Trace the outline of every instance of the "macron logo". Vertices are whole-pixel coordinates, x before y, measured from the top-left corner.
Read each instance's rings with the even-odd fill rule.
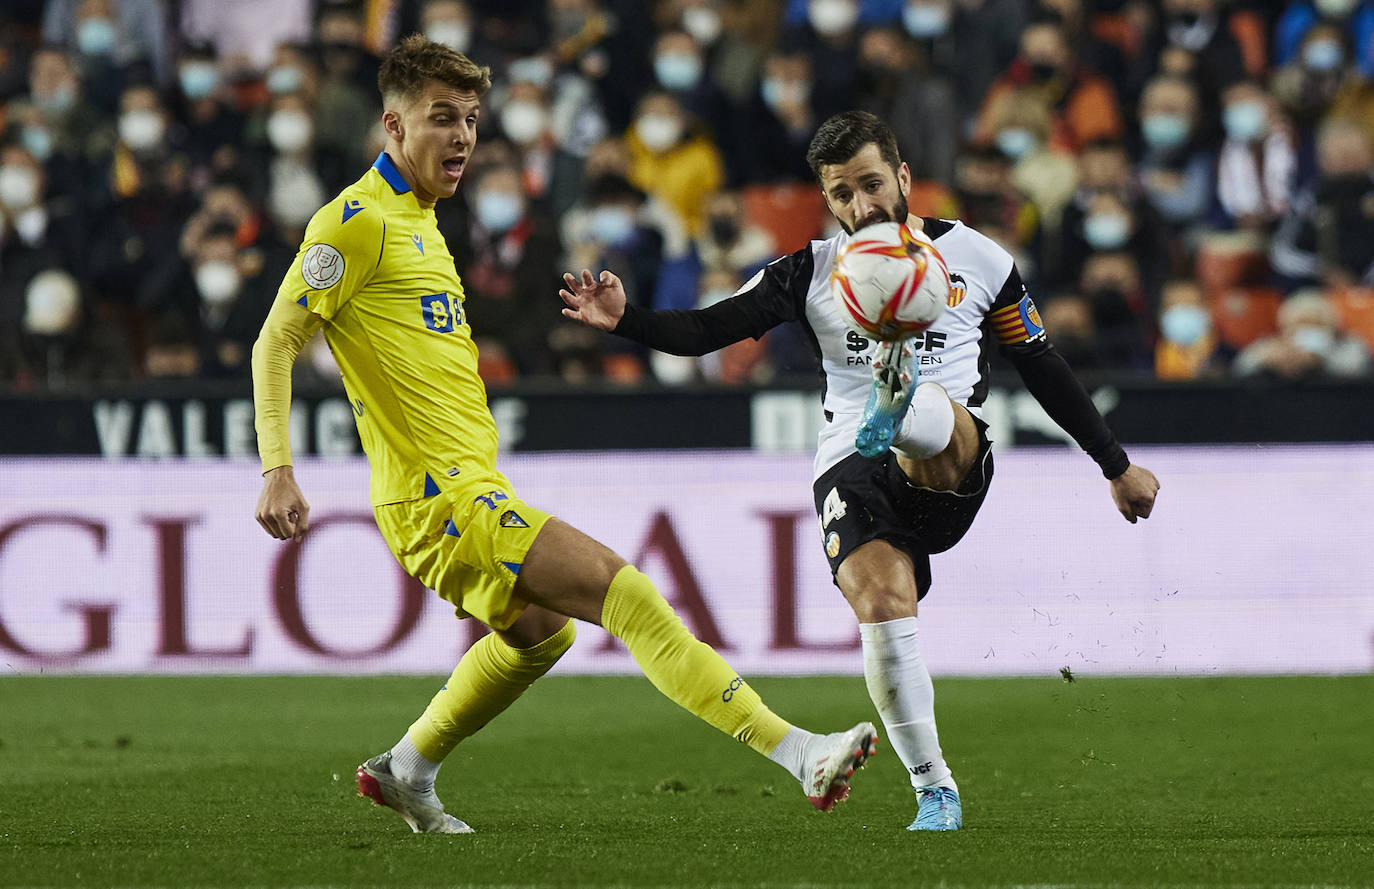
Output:
[[[355,200],[345,201],[343,209],[341,224],[347,223],[351,218],[363,209],[359,201]]]

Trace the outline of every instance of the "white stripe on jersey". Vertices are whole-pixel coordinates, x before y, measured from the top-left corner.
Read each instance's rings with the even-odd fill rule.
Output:
[[[954,401],[966,405],[980,377],[981,325],[1012,269],[1013,257],[992,240],[957,221],[948,221],[953,227],[933,241],[952,274],[962,278],[967,292],[958,305],[948,309],[918,340],[917,367],[920,380],[938,382]],[[824,407],[834,418],[820,429],[813,473],[817,477],[855,451],[855,434],[873,382],[870,364],[876,351],[876,341],[857,335],[843,322],[829,289],[829,277],[834,258],[850,238],[842,232],[829,239],[810,242],[815,266],[806,299],[806,317],[820,346],[826,383]]]

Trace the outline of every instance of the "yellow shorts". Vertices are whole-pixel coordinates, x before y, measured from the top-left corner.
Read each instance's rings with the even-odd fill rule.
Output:
[[[530,604],[513,594],[517,578],[528,551],[549,515],[524,503],[514,494],[510,482],[498,472],[481,468],[461,471],[460,483],[423,499],[375,506],[376,523],[391,550],[406,571],[454,605],[459,617],[473,616],[494,629],[507,629]]]

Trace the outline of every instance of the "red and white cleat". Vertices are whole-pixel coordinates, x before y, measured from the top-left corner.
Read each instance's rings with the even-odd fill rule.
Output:
[[[821,752],[808,771],[810,777],[804,788],[810,802],[819,810],[829,812],[849,795],[850,789],[849,779],[876,751],[878,737],[875,727],[865,721],[845,732],[826,735],[820,746]]]
[[[391,769],[391,753],[387,752],[371,758],[357,768],[356,775],[359,796],[369,798],[377,805],[391,808],[401,816],[414,832],[457,834],[474,833],[474,829],[462,821],[446,813],[432,786],[422,790],[405,783],[394,776]]]

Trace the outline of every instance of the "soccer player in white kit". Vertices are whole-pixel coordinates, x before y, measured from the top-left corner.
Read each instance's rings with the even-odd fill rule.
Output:
[[[696,311],[652,311],[628,305],[623,287],[613,272],[565,274],[564,315],[672,354],[701,355],[796,320],[807,333],[824,371],[824,424],[818,436],[814,491],[824,547],[838,586],[859,619],[866,684],[893,746],[909,773],[918,804],[911,830],[959,830],[963,821],[958,788],[938,742],[932,682],[918,645],[917,607],[931,585],[929,555],[949,549],[966,533],[984,498],[994,469],[985,424],[979,416],[988,388],[988,351],[996,344],[1015,366],[1029,391],[1102,469],[1116,507],[1130,523],[1150,515],[1159,485],[1151,471],[1131,463],[1086,392],[1049,340],[1010,254],[988,238],[956,221],[917,217],[907,211],[911,177],[889,128],[873,114],[850,110],[821,124],[806,157],[843,232],[775,260],[726,300]],[[952,272],[949,308],[927,331],[900,342],[873,342],[848,328],[836,308],[827,283],[833,261],[855,230],[874,223],[896,221],[926,232]]]

